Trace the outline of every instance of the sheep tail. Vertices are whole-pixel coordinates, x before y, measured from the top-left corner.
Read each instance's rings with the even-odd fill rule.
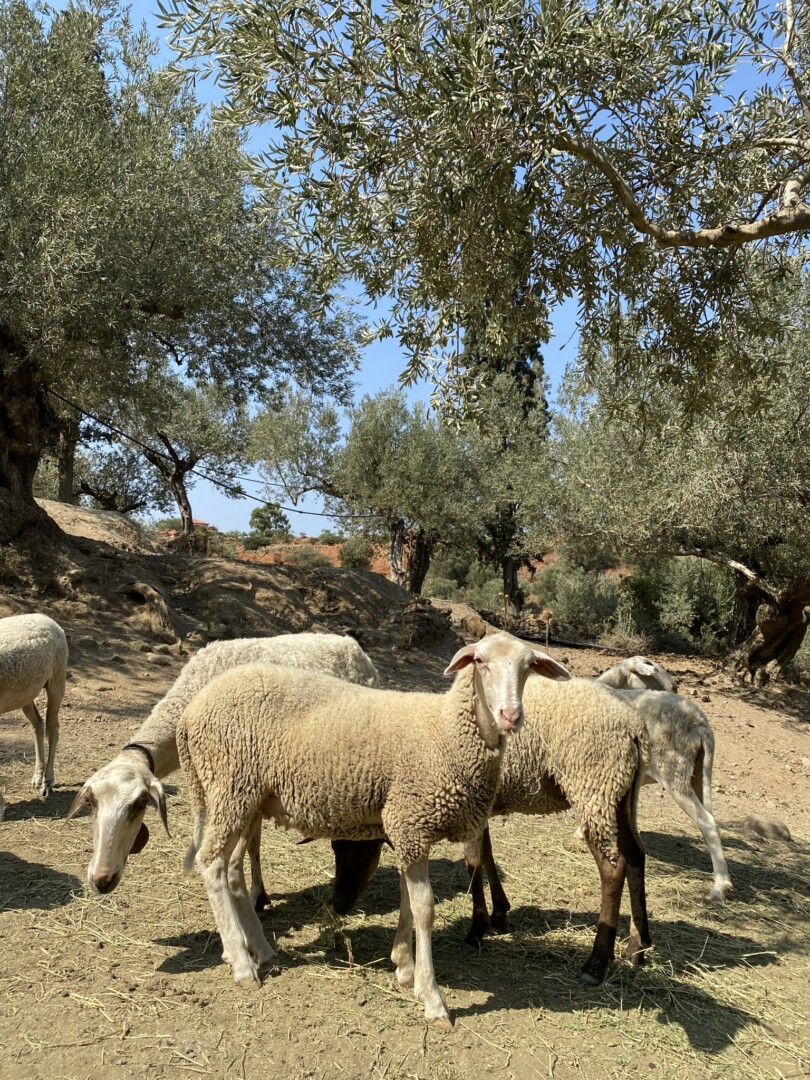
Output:
[[[638,808],[640,792],[643,785],[646,769],[649,758],[649,746],[645,738],[635,736],[633,740],[637,750],[637,766],[629,794],[628,806],[630,827],[642,851],[645,851],[638,827]]]
[[[702,753],[697,756],[692,781],[693,789],[709,814],[713,816],[712,801],[712,775],[715,744],[714,733],[707,724],[705,730],[701,732],[701,747]]]

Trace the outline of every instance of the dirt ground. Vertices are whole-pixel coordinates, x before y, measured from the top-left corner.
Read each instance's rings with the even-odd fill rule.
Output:
[[[244,1078],[381,1077],[456,1080],[486,1076],[513,1077],[796,1077],[810,1075],[810,736],[810,695],[801,689],[755,690],[733,687],[701,659],[659,657],[708,713],[717,734],[714,797],[735,889],[733,900],[709,903],[710,858],[696,829],[657,787],[643,789],[640,816],[648,858],[648,894],[655,949],[643,970],[617,960],[604,986],[584,989],[576,978],[592,942],[598,912],[598,876],[569,816],[511,819],[493,824],[493,842],[512,904],[512,932],[488,939],[479,955],[462,945],[470,914],[461,851],[447,844],[435,848],[430,870],[438,905],[433,938],[436,969],[456,1024],[449,1035],[428,1028],[411,994],[399,990],[388,960],[400,897],[389,853],[356,911],[336,921],[326,907],[332,870],[331,848],[322,842],[297,847],[294,835],[266,827],[262,858],[274,905],[262,918],[281,955],[282,972],[253,993],[233,987],[200,879],[180,871],[191,823],[179,773],[168,779],[170,839],[150,810],[151,841],[131,859],[120,887],[102,902],[85,896],[84,875],[91,848],[89,819],[62,820],[81,782],[116,752],[181,670],[187,656],[223,625],[229,633],[313,628],[355,630],[391,686],[442,689],[441,669],[460,641],[454,634],[411,648],[395,614],[403,594],[379,577],[350,571],[294,572],[285,568],[203,560],[193,565],[144,553],[121,555],[89,542],[82,555],[64,556],[50,570],[60,587],[16,585],[0,604],[0,614],[38,608],[62,621],[73,653],[52,799],[44,803],[30,788],[33,757],[29,727],[21,713],[0,716],[0,780],[9,809],[0,829],[0,1073],[3,1080],[202,1076]],[[594,649],[551,648],[576,674],[593,675],[617,659]],[[767,841],[748,834],[741,823],[751,813],[787,823],[793,842]],[[135,581],[153,586],[166,603],[157,605],[127,589]]]

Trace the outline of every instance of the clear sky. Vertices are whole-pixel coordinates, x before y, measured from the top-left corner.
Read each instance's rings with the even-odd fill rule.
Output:
[[[194,517],[209,522],[224,531],[235,529],[248,530],[251,510],[259,504],[251,499],[232,500],[206,481],[197,480],[190,497]],[[365,348],[356,382],[356,398],[395,385],[405,366],[405,360],[396,343],[388,339]],[[554,335],[543,351],[547,375],[551,381],[552,394],[559,383],[567,363],[575,358],[578,341],[575,323],[576,305],[573,300],[557,309],[553,321]],[[158,28],[156,6],[153,0],[135,0],[131,5],[133,24],[145,22],[150,34],[161,41],[161,60],[169,60],[172,54],[164,32]],[[316,535],[331,525],[328,518],[287,512],[294,531]],[[200,101],[215,101],[219,92],[211,79],[197,82],[197,95]],[[409,400],[428,399],[430,389],[424,384],[409,388]],[[244,490],[255,496],[264,497],[261,485],[257,483],[243,483]],[[314,497],[310,497],[298,506],[312,511],[320,509],[320,501]],[[251,150],[261,150],[260,133],[251,138]],[[373,308],[362,308],[361,312],[371,321],[375,318]],[[56,0],[54,6],[61,7],[67,4]]]

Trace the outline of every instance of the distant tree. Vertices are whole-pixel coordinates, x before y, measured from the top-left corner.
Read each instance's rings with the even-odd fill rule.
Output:
[[[480,461],[470,450],[469,437],[431,416],[421,403],[409,408],[402,392],[384,391],[374,397],[366,396],[350,413],[350,430],[342,437],[334,409],[321,407],[303,396],[292,397],[281,411],[266,410],[254,423],[253,450],[268,478],[282,481],[293,499],[310,490],[322,492],[331,514],[347,528],[373,539],[387,539],[392,578],[413,594],[420,592],[434,549],[445,544],[471,546],[480,524]]]
[[[250,528],[252,537],[264,539],[267,543],[279,540],[288,540],[291,535],[291,528],[289,519],[276,503],[273,503],[257,507],[250,513]]]
[[[161,475],[147,465],[142,452],[134,448],[118,446],[108,450],[99,449],[87,456],[85,465],[79,467],[77,492],[91,500],[91,506],[124,514],[143,512],[167,512],[172,506],[172,495]]]
[[[156,446],[143,450],[143,455],[159,474],[177,504],[181,516],[183,537],[188,538],[194,533],[193,516],[188,493],[195,483],[195,471],[204,472],[229,497],[239,497],[244,494],[236,479],[237,474],[247,468],[247,446],[249,426],[246,408],[235,404],[228,394],[214,386],[194,387],[171,380],[170,395],[165,397],[166,413],[160,424],[146,434],[153,436]]]

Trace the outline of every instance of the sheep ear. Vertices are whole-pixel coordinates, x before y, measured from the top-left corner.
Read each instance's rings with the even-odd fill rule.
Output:
[[[462,669],[473,661],[475,651],[477,647],[477,643],[472,643],[459,649],[444,671],[444,675],[450,675]]]
[[[145,824],[141,823],[139,830],[130,849],[130,854],[136,854],[143,850],[149,838],[149,830]]]
[[[166,803],[164,790],[162,785],[158,779],[154,778],[151,783],[149,789],[149,798],[150,804],[158,810],[166,833],[171,839],[171,835],[168,828]]]
[[[65,821],[72,819],[84,805],[90,802],[91,789],[85,784],[80,789],[76,795],[72,804],[66,816]]]
[[[543,651],[537,650],[532,650],[535,658],[532,668],[537,673],[550,679],[561,681],[566,681],[571,679],[572,675],[565,667]]]

